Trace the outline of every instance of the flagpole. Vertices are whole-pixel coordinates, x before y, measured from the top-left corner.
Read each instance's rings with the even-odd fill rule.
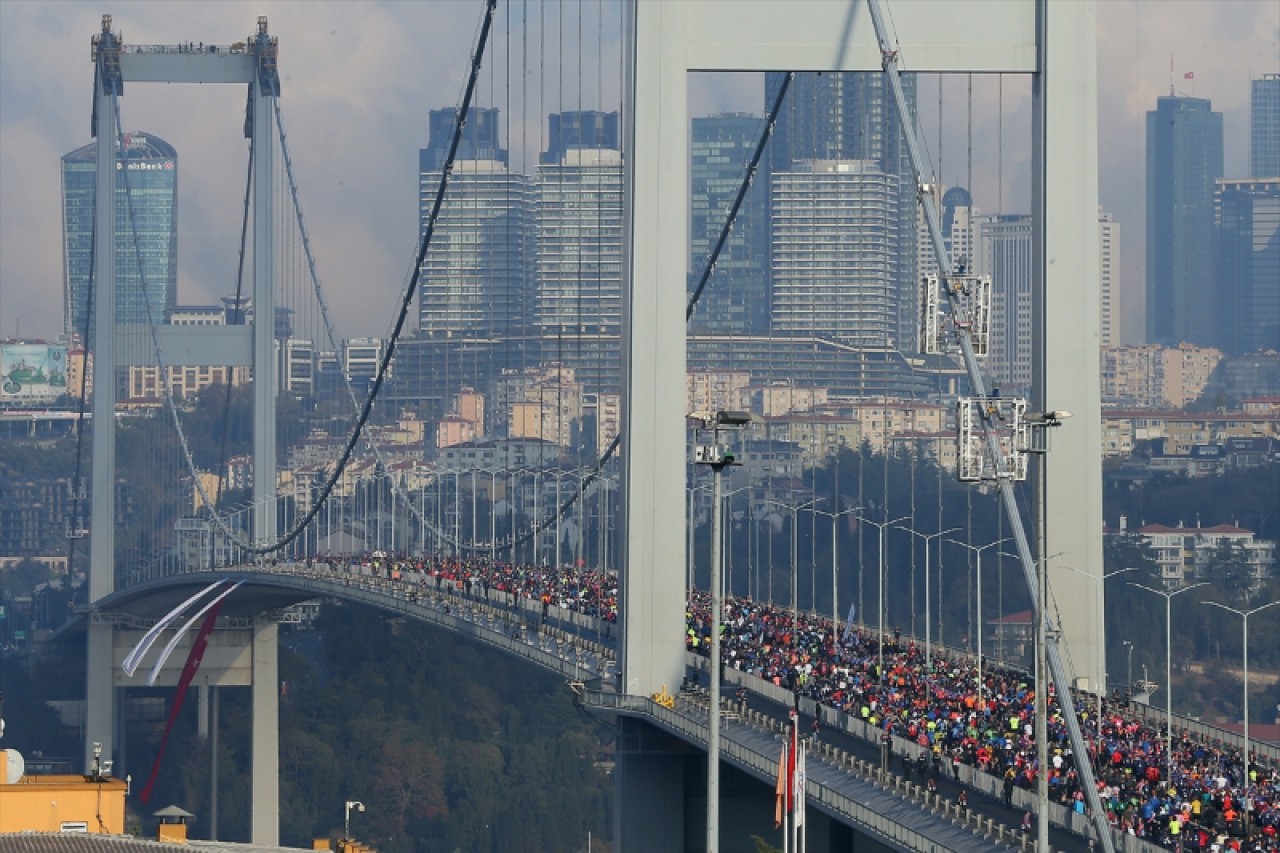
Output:
[[[792,823],[791,825],[792,816],[790,807],[791,791],[791,776],[789,771],[791,758],[790,741],[790,736],[788,733],[784,745],[784,775],[786,787],[783,794],[783,804],[784,853],[792,853],[791,841]]]

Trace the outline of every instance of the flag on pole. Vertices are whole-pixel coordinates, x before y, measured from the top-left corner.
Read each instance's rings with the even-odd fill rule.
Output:
[[[781,750],[776,787],[775,816],[775,828],[781,827],[784,820],[785,803],[788,780],[787,774],[788,752],[788,744],[784,741]]]
[[[794,823],[798,830],[803,831],[805,811],[807,751],[801,743],[798,747],[798,754],[796,758],[796,768],[794,776]]]
[[[851,638],[854,620],[856,613],[856,603],[851,602],[847,616],[845,630],[842,637],[842,643],[847,645]]]
[[[1194,79],[1194,71],[1189,71],[1184,73],[1184,79]]]

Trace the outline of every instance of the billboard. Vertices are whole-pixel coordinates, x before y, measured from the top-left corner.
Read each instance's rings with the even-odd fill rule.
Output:
[[[0,347],[0,404],[11,403],[51,402],[67,391],[67,349],[65,345],[17,343],[2,343]]]

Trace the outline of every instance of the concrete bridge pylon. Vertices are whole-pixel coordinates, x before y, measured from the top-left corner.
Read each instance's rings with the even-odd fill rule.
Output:
[[[276,428],[275,317],[273,180],[274,108],[280,92],[276,39],[268,34],[266,17],[259,17],[255,34],[235,46],[213,46],[199,53],[174,45],[127,45],[112,29],[111,15],[103,15],[101,31],[92,37],[95,83],[92,130],[96,141],[96,199],[117,199],[118,169],[101,167],[118,161],[117,105],[127,82],[226,83],[247,85],[249,98],[245,127],[253,149],[253,324],[210,328],[195,341],[176,326],[133,327],[116,324],[116,204],[95,204],[94,298],[93,327],[87,344],[93,358],[94,384],[88,588],[90,610],[115,589],[115,450],[116,368],[155,364],[151,337],[154,333],[166,358],[165,368],[214,364],[252,367],[254,382],[254,536],[258,542],[272,542],[277,533],[275,441]],[[252,649],[254,702],[254,788],[253,844],[278,844],[278,717],[276,711],[276,627],[269,621],[256,626],[245,648]],[[88,625],[84,762],[90,768],[95,744],[119,766],[123,767],[117,746],[123,685],[118,684],[116,651],[125,638],[108,614],[94,613]],[[139,345],[116,346],[116,337]],[[221,679],[214,666],[206,675]]]

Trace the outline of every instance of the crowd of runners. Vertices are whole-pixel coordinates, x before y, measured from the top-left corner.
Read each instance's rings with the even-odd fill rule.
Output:
[[[984,661],[980,678],[973,657],[935,649],[928,667],[923,649],[897,631],[886,632],[882,657],[878,630],[858,626],[834,626],[829,619],[747,599],[727,599],[722,620],[722,652],[724,664],[856,717],[884,732],[909,739],[925,748],[933,761],[902,761],[904,772],[919,773],[922,783],[964,763],[999,778],[1007,801],[1015,788],[1034,789],[1038,772],[1033,726],[1036,699],[1030,674]],[[1246,780],[1241,750],[1208,745],[1175,726],[1171,747],[1162,727],[1154,728],[1130,712],[1126,697],[1117,694],[1104,704],[1100,739],[1095,696],[1083,697],[1076,705],[1108,821],[1118,830],[1170,848],[1280,852],[1280,768],[1253,755]],[[615,623],[618,610],[617,576],[600,572],[445,557],[400,557],[376,552],[366,555],[323,555],[312,559],[332,569],[406,585],[419,592],[430,589],[485,599],[497,591],[540,603],[544,616],[554,607]],[[1048,729],[1050,764],[1046,767],[1051,798],[1082,813],[1087,807],[1065,723],[1050,688]],[[710,654],[709,596],[696,593],[687,604],[686,645],[692,652]]]

